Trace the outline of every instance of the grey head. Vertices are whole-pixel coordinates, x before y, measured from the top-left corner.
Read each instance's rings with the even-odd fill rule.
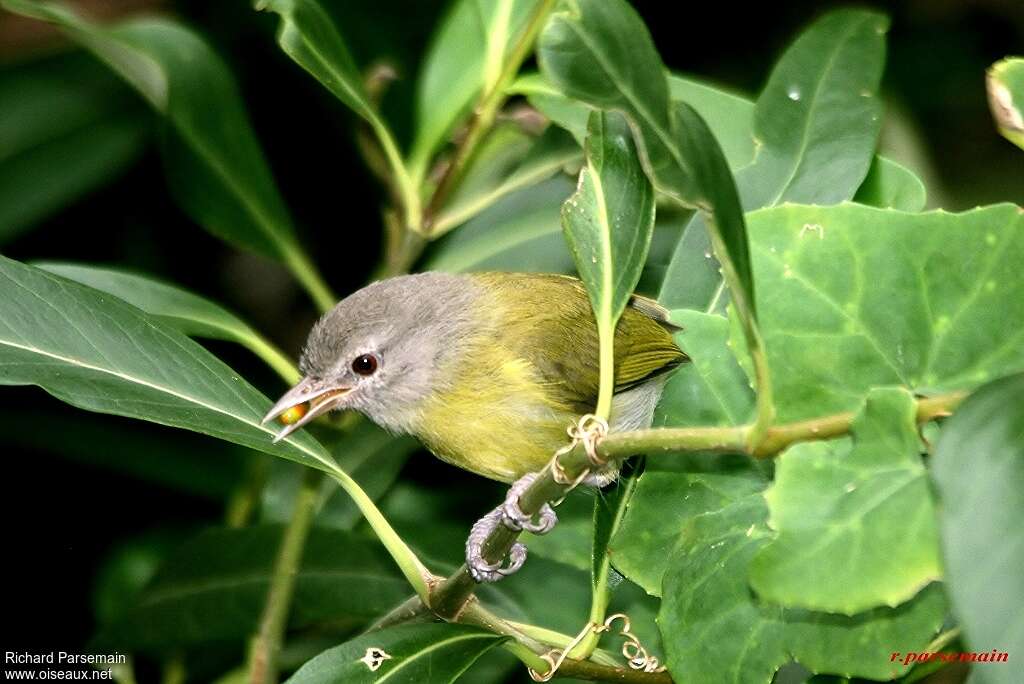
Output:
[[[279,432],[275,441],[301,427],[317,416],[334,409],[352,409],[361,412],[380,425],[394,432],[412,432],[418,411],[427,395],[451,381],[444,370],[459,353],[460,343],[472,327],[471,313],[479,292],[478,285],[466,276],[430,272],[378,281],[354,293],[340,302],[313,326],[300,359],[300,369],[305,377],[278,401],[263,420],[269,421],[296,405],[309,403],[309,411]]]

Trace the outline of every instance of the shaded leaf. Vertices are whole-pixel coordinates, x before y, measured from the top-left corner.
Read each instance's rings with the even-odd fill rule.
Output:
[[[787,610],[755,600],[746,582],[748,562],[771,536],[764,524],[767,512],[762,494],[755,493],[737,500],[721,510],[694,518],[673,557],[664,581],[664,597],[658,619],[670,672],[679,681],[699,683],[745,682],[768,683],[777,669],[793,658],[813,672],[882,679],[894,678],[910,668],[888,658],[890,652],[924,651],[945,617],[945,601],[940,588],[934,585],[924,589],[915,599],[895,609],[882,608],[849,617],[799,610]]]
[[[409,156],[409,163],[415,178],[423,178],[430,157],[452,131],[456,123],[466,115],[474,101],[495,86],[509,51],[524,27],[536,0],[456,0],[438,28],[427,51],[417,83],[416,106],[416,134]]]
[[[76,54],[60,59],[8,69],[0,76],[0,100],[5,104],[0,110],[0,243],[8,241],[81,196],[110,180],[136,158],[146,139],[149,126],[146,116],[126,88],[84,55]]]
[[[852,198],[864,179],[873,158],[880,127],[881,102],[877,94],[885,55],[884,33],[888,22],[881,14],[859,10],[840,10],[824,15],[801,34],[780,59],[758,99],[753,116],[753,138],[759,142],[753,162],[737,173],[736,182],[744,210],[748,211],[788,201],[827,205]],[[724,311],[726,297],[715,264],[701,258],[711,247],[703,217],[698,215],[688,228],[667,271],[659,297],[660,303],[671,308],[695,308],[708,311]]]
[[[341,682],[356,684],[388,681],[415,682],[425,684],[445,684],[453,682],[483,654],[503,642],[507,638],[476,628],[457,624],[436,623],[432,624],[402,625],[368,633],[322,653],[308,662],[287,680],[287,684],[330,684]],[[381,660],[378,668],[372,669],[363,659],[372,656],[371,649],[384,652],[388,657]]]
[[[297,381],[299,376],[294,363],[250,326],[235,315],[217,304],[181,288],[149,277],[116,269],[70,263],[48,262],[35,262],[33,266],[113,295],[141,309],[163,323],[178,330],[187,336],[231,341],[241,344],[269,362],[286,379]]]
[[[943,425],[931,469],[940,499],[939,522],[948,586],[954,612],[960,620],[969,650],[987,654],[991,648],[1014,656],[1024,650],[1024,615],[1019,608],[1024,604],[1024,547],[1021,543],[1020,522],[1024,509],[1024,376],[1018,375],[986,385],[957,409],[956,415]],[[1009,684],[1019,678],[1015,664],[998,663],[971,663],[972,676],[979,682]]]
[[[775,379],[778,419],[785,422],[856,409],[870,387],[896,385],[924,395],[975,387],[985,381],[1024,368],[1024,304],[1018,267],[1024,260],[1024,215],[1018,207],[1004,204],[953,214],[937,211],[917,215],[847,204],[833,207],[784,206],[755,212],[749,216],[755,276],[763,286],[758,302],[769,363]],[[732,343],[742,345],[742,338],[734,330]]]
[[[935,509],[920,452],[923,448],[916,425],[916,404],[912,395],[904,389],[873,389],[851,428],[852,444],[848,439],[794,445],[778,459],[775,482],[765,493],[770,513],[768,524],[778,535],[756,554],[750,566],[751,585],[764,599],[790,607],[800,607],[850,615],[881,605],[896,606],[913,597],[921,588],[941,577]]]
[[[136,89],[165,118],[164,157],[168,169],[167,178],[179,202],[197,222],[220,237],[236,245],[285,262],[325,306],[333,305],[333,298],[323,288],[296,239],[291,219],[277,188],[248,119],[236,84],[226,65],[198,35],[174,21],[160,18],[131,19],[108,27],[96,25],[59,6],[24,0],[2,0],[3,6],[12,11],[53,22],[93,53]]]
[[[986,82],[990,108],[998,130],[1005,137],[1024,150],[1024,57],[1010,57],[995,63],[988,69]]]
[[[510,194],[453,232],[440,239],[427,254],[423,266],[424,270],[438,270],[452,272],[480,271],[484,270],[567,273],[573,271],[573,263],[562,234],[560,215],[562,203],[573,192],[573,184],[567,178],[557,177],[530,188]]]
[[[390,489],[410,455],[420,447],[411,437],[397,437],[389,434],[369,421],[365,420],[345,432],[323,430],[319,436],[321,442],[343,470],[356,480],[371,499],[377,500]],[[305,473],[280,460],[273,465],[266,485],[262,491],[261,514],[266,521],[287,522],[293,513],[295,497],[300,488]],[[323,480],[320,487],[320,495],[315,521],[317,525],[351,530],[362,518],[360,511],[350,497],[329,480]]]
[[[880,208],[891,208],[911,212],[923,211],[926,203],[926,190],[921,180],[909,169],[887,158],[879,156],[875,158],[867,175],[853,199],[856,202]]]
[[[52,395],[79,408],[135,418],[197,431],[333,473],[338,470],[321,446],[307,434],[296,434],[274,445],[274,427],[259,424],[271,402],[210,353],[180,333],[161,324],[138,309],[110,295],[0,256],[0,277],[5,295],[0,302],[0,385],[38,385]]]
[[[578,166],[583,154],[573,138],[560,128],[550,125],[538,139],[533,139],[513,125],[496,127],[474,155],[472,163],[452,196],[433,223],[432,234],[440,235],[468,220],[510,193],[545,180],[567,166]]]
[[[100,633],[94,646],[98,647],[168,651],[184,645],[246,638],[255,630],[264,606],[273,571],[274,560],[284,528],[275,524],[230,530],[223,529],[206,531],[175,550],[162,566],[153,581],[142,592],[134,606]],[[356,627],[382,614],[407,597],[410,590],[380,546],[342,531],[313,528],[307,541],[296,580],[289,623],[294,629],[328,622],[338,629]]]

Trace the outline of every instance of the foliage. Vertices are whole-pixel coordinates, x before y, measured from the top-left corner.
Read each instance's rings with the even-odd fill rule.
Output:
[[[215,674],[243,678],[241,646],[256,633],[247,665],[255,681],[369,681],[503,681],[509,672],[502,650],[537,670],[548,648],[565,648],[583,625],[624,609],[645,645],[679,682],[767,682],[793,660],[812,674],[911,682],[921,671],[889,654],[926,651],[958,630],[972,650],[1022,651],[1019,517],[1024,513],[1022,431],[1024,348],[1024,210],[1006,202],[959,213],[925,211],[926,187],[912,171],[878,152],[887,18],[874,11],[846,9],[823,14],[791,42],[754,100],[667,70],[642,19],[624,0],[457,0],[438,25],[408,103],[412,135],[397,135],[375,84],[352,55],[345,26],[317,0],[265,0],[295,78],[323,88],[355,114],[360,149],[388,192],[381,219],[387,249],[379,271],[504,269],[577,273],[587,288],[601,335],[602,396],[595,413],[608,414],[614,325],[638,285],[668,309],[691,362],[669,378],[651,431],[635,437],[648,454],[608,493],[569,495],[560,529],[527,542],[533,555],[522,574],[484,592],[448,625],[404,604],[413,593],[429,605],[439,576],[458,573],[465,530],[458,515],[500,495],[497,489],[431,491],[405,483],[399,474],[414,445],[363,422],[317,426],[276,443],[261,419],[276,388],[245,380],[195,338],[240,344],[290,384],[299,377],[292,361],[249,322],[207,298],[143,274],[89,264],[0,260],[0,385],[34,385],[78,408],[188,430],[229,444],[259,466],[230,496],[236,461],[204,487],[167,474],[168,450],[128,439],[142,466],[114,449],[101,459],[48,435],[37,437],[80,459],[228,501],[232,525],[205,531],[171,552],[120,553],[104,569],[102,625],[91,646],[206,667],[204,657],[229,643],[234,655]],[[118,82],[77,53],[56,65],[113,95],[97,101],[86,88],[61,91],[34,65],[20,78],[33,86],[1,120],[0,240],[8,240],[113,174],[135,155],[150,128],[139,104],[152,108],[169,187],[189,218],[232,246],[282,262],[322,311],[335,301],[304,246],[252,125],[231,69],[194,27],[164,17],[96,24],[59,5],[29,0],[0,0],[7,10],[53,23],[124,82]],[[660,675],[628,672],[605,636],[587,635],[563,673],[664,682]],[[988,85],[1000,131],[1019,143],[1020,59],[994,65]],[[1010,668],[978,664],[979,681],[1010,682]],[[62,155],[70,160],[47,186],[33,180]],[[657,434],[680,435],[669,452],[654,449]],[[373,648],[389,655],[377,670],[361,660]],[[213,442],[204,457],[239,458]],[[38,113],[57,106],[63,116],[45,121]],[[19,86],[15,77],[0,81],[0,94]],[[310,479],[295,463],[328,475]],[[538,71],[521,68],[534,53]]]

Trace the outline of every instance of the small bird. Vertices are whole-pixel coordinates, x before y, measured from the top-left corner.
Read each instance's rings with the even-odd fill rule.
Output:
[[[440,459],[489,478],[509,483],[543,468],[567,441],[566,428],[596,406],[599,384],[598,332],[587,294],[580,280],[563,275],[495,273],[452,274],[429,272],[377,281],[345,298],[313,326],[299,362],[304,378],[272,407],[264,423],[298,406],[305,406],[277,436],[279,440],[318,416],[335,409],[354,409],[391,432],[415,436]],[[609,424],[612,431],[648,427],[669,372],[689,359],[675,344],[666,311],[654,301],[634,295],[618,323],[614,343],[615,390]],[[589,482],[600,485],[615,479],[616,464]]]

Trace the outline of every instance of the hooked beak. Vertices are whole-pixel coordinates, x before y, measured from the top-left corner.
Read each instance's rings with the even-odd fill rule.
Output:
[[[285,394],[281,398],[269,411],[260,424],[264,424],[276,418],[289,409],[300,404],[309,403],[309,407],[306,413],[297,421],[284,427],[274,438],[274,444],[316,418],[332,409],[344,395],[351,391],[351,387],[341,387],[325,384],[322,380],[306,377]]]

